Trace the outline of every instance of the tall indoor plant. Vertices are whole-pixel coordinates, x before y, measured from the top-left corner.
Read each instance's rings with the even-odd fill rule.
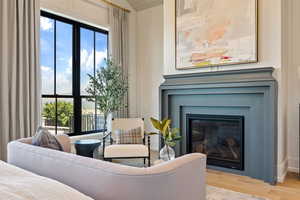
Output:
[[[163,141],[164,142],[164,146],[160,151],[160,159],[167,161],[175,158],[175,152],[172,147],[174,147],[176,146],[176,142],[180,140],[181,138],[182,137],[178,135],[179,131],[179,129],[177,128],[171,128],[171,120],[169,119],[165,119],[161,121],[153,118],[150,118],[152,124],[154,128],[158,130],[158,133],[149,133],[150,135],[157,134],[158,134]]]
[[[107,131],[107,118],[109,114],[119,110],[123,106],[125,106],[123,100],[128,90],[127,77],[123,75],[121,67],[114,62],[113,60],[109,59],[105,59],[106,66],[101,68],[95,72],[95,76],[88,74],[90,80],[88,86],[86,90],[88,94],[93,97],[88,99],[89,101],[96,102],[96,108],[102,112],[104,116],[104,120],[103,129]]]

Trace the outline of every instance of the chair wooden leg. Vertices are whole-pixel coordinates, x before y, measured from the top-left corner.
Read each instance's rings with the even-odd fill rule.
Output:
[[[148,167],[151,167],[151,160],[149,156],[148,161]]]
[[[146,158],[142,159],[144,160],[144,167],[146,164]]]

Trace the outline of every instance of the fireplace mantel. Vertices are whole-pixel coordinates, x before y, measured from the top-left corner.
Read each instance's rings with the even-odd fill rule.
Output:
[[[196,73],[184,74],[164,75],[165,82],[161,86],[173,86],[201,84],[229,83],[238,82],[245,82],[268,81],[276,81],[272,75],[274,71],[274,67],[267,67],[265,68],[259,68],[239,70],[234,70],[220,71],[210,72]]]
[[[165,81],[160,87],[160,118],[168,117],[172,119],[174,127],[179,127],[183,139],[176,147],[176,155],[179,156],[187,153],[186,148],[186,115],[191,114],[224,115],[237,115],[245,117],[245,171],[241,171],[222,168],[223,167],[207,166],[210,168],[248,176],[266,181],[270,183],[276,183],[277,179],[277,87],[277,82],[272,75],[275,69],[271,67],[263,68],[239,70],[233,70],[213,72],[175,75],[164,75]]]

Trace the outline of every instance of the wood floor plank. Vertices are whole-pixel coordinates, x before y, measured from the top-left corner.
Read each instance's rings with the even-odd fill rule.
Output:
[[[209,185],[247,194],[254,195],[258,197],[262,197],[267,198],[270,200],[300,200],[300,180],[297,175],[298,174],[292,173],[288,173],[284,182],[285,183],[279,183],[275,186],[269,184],[259,180],[244,176],[239,176],[239,175],[222,172],[208,169],[207,172],[207,184]],[[153,161],[158,158],[158,152],[153,152],[151,153]]]
[[[275,186],[269,184],[259,180],[254,179],[247,177],[236,175],[223,172],[211,170],[207,170],[207,184],[210,185],[234,191],[267,198],[271,200],[300,200],[300,180],[298,179],[296,174],[290,173],[288,174],[284,183],[280,183]]]

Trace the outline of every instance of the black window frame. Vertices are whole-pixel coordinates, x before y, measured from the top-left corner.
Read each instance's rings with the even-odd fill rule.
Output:
[[[85,95],[81,95],[81,86],[80,88],[81,82],[81,67],[80,54],[81,48],[80,41],[81,43],[80,34],[80,29],[83,28],[93,31],[94,39],[94,75],[95,73],[95,67],[96,69],[95,62],[96,58],[95,54],[96,50],[96,41],[95,43],[96,36],[96,32],[104,34],[109,38],[109,31],[105,30],[86,24],[70,19],[48,12],[41,10],[40,16],[55,20],[54,21],[54,81],[54,95],[45,94],[41,94],[41,98],[51,98],[55,99],[56,111],[55,134],[57,134],[57,121],[58,117],[57,108],[57,101],[62,98],[69,99],[73,99],[73,112],[74,120],[73,125],[74,125],[73,129],[73,133],[68,133],[69,136],[75,136],[96,133],[103,132],[107,130],[101,129],[97,129],[89,131],[82,131],[82,98],[89,98],[92,96]],[[56,21],[60,21],[73,26],[72,39],[72,85],[72,95],[60,95],[56,93]],[[109,55],[109,39],[107,39],[107,58]],[[97,110],[95,105],[95,114],[96,116]],[[95,123],[95,129],[97,126]],[[97,121],[95,118],[95,122]]]

